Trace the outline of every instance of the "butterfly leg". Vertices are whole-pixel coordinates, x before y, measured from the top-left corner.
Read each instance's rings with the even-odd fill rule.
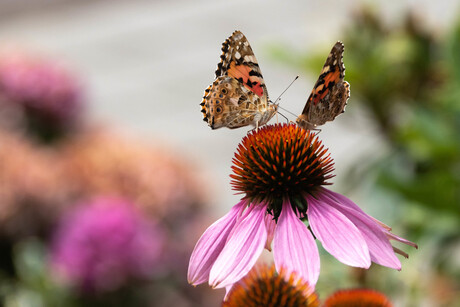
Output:
[[[319,134],[322,130],[323,129],[315,128],[310,130],[314,131],[318,132],[315,134]]]

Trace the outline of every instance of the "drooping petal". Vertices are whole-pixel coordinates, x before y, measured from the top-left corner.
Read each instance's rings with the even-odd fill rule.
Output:
[[[225,287],[226,292],[224,297],[223,300],[224,301],[226,301],[230,292],[235,284],[231,284]]]
[[[322,201],[320,201],[309,195],[307,196],[308,206],[307,214],[311,228],[316,237],[327,251],[340,261],[348,265],[358,267],[369,268],[371,261],[369,251],[366,242],[358,228],[343,214],[333,207]]]
[[[385,231],[386,234],[388,238],[402,243],[413,247],[417,249],[418,249],[418,245],[417,244],[412,242],[408,240],[398,236],[394,234],[389,231]]]
[[[266,214],[265,217],[265,223],[267,231],[267,238],[266,242],[265,247],[268,251],[272,251],[271,246],[273,239],[275,234],[276,224],[275,220],[274,220],[272,215],[268,214]]]
[[[389,231],[393,230],[392,229],[391,227],[387,225],[382,222],[371,216],[372,219],[378,224],[385,229]]]
[[[382,227],[384,232],[390,240],[395,240],[402,243],[413,247],[417,249],[418,249],[418,245],[415,243],[391,233],[392,228],[388,226],[382,222],[372,217],[371,217],[376,223]],[[406,255],[404,252],[402,255]]]
[[[393,246],[393,250],[394,252],[399,254],[406,258],[406,259],[409,258],[409,255],[403,251]]]
[[[399,260],[396,256],[392,247],[385,233],[385,229],[374,221],[370,216],[366,214],[361,210],[357,210],[348,204],[348,206],[338,202],[338,198],[333,198],[327,193],[317,193],[316,197],[319,201],[336,209],[344,215],[358,228],[367,244],[372,261],[378,264],[399,270],[401,269],[401,264]],[[327,190],[327,189],[322,188],[322,191]],[[348,203],[352,202],[348,198]],[[343,196],[341,199],[347,198]],[[353,202],[353,206],[357,206]]]
[[[245,217],[241,219],[235,226],[224,247],[214,263],[210,272],[209,279],[209,283],[212,287],[217,288],[225,287],[238,281],[249,272],[256,262],[262,251],[266,242],[267,236],[264,219],[266,212],[266,206],[256,204],[249,208]]]
[[[289,201],[284,201],[280,216],[279,217],[275,233],[273,250],[276,269],[280,271],[283,267],[288,275],[294,272],[300,277],[314,287],[318,279],[320,271],[320,262],[319,255],[315,240],[305,224],[299,219],[293,210]]]
[[[343,195],[340,194],[332,191],[323,187],[319,187],[321,188],[318,188],[319,193],[317,194],[322,195],[326,195],[333,199],[338,203],[342,204],[344,206],[362,213],[365,214],[365,213],[361,208],[348,198]]]
[[[224,216],[215,222],[206,230],[198,241],[193,251],[189,262],[188,275],[188,282],[193,285],[198,285],[208,280],[210,271],[212,266],[224,247],[226,241],[236,222],[238,217],[247,205],[247,201],[242,201],[237,204]]]

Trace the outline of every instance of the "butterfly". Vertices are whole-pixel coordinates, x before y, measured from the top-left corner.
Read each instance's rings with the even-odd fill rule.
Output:
[[[305,129],[311,130],[317,127],[335,119],[338,115],[344,112],[347,101],[350,96],[350,87],[348,82],[344,81],[345,69],[343,61],[344,44],[338,41],[333,47],[325,62],[318,79],[308,99],[302,112],[296,120],[297,125]]]
[[[256,129],[260,126],[265,124],[277,113],[277,105],[273,103],[269,100],[266,86],[256,58],[248,41],[241,31],[235,31],[230,37],[225,40],[222,46],[222,51],[221,60],[217,67],[215,81],[206,89],[201,104],[201,111],[204,117],[203,120],[213,129],[224,127],[232,129],[250,125],[254,125]]]

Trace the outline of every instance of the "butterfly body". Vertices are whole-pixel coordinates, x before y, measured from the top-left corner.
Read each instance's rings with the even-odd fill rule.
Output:
[[[301,115],[297,118],[296,123],[302,128],[310,130],[324,124],[328,121],[332,121],[340,114],[344,112],[347,101],[350,95],[350,87],[348,82],[344,81],[345,69],[343,62],[343,56],[344,46],[341,42],[337,42],[333,47],[325,63],[318,79],[306,103]]]
[[[273,117],[277,110],[277,106],[269,101],[268,94],[259,66],[251,47],[245,36],[240,31],[236,31],[222,44],[222,51],[221,60],[217,67],[216,74],[216,79],[206,90],[201,105],[204,119],[213,130],[224,127],[232,129],[250,125],[257,127],[265,124]]]
[[[202,111],[204,115],[204,119],[212,129],[217,129],[222,127],[226,127],[232,129],[250,125],[256,125],[261,126],[268,122],[276,112],[276,107],[272,104],[263,103],[260,97],[245,87],[241,85],[239,81],[229,76],[220,76],[205,91],[205,95],[202,104]]]

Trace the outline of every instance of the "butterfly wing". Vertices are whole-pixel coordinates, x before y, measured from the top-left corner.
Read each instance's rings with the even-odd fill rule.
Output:
[[[252,49],[248,41],[241,31],[235,31],[230,37],[225,40],[222,46],[222,51],[221,60],[217,67],[216,74],[216,78],[222,76],[229,76],[234,78],[251,91],[261,98],[261,103],[268,103],[268,94],[259,65]]]
[[[273,117],[277,110],[277,106],[269,102],[267,90],[257,61],[249,43],[245,36],[239,31],[235,31],[230,37],[225,40],[222,46],[222,51],[221,60],[217,67],[216,74],[216,80],[206,90],[201,105],[204,119],[212,129],[227,127],[232,129],[250,125],[260,126],[265,124]]]
[[[227,76],[220,76],[205,90],[205,94],[201,103],[204,119],[212,129],[227,127],[232,129],[250,125],[257,122],[261,125],[265,124],[273,115],[277,110],[274,108],[265,108],[261,102],[261,98],[253,92],[241,85],[239,81],[234,78]]]
[[[344,81],[345,69],[343,61],[344,44],[338,41],[333,47],[323,67],[320,75],[311,93],[301,114],[296,121],[298,125],[306,129],[312,129],[336,118],[339,114],[343,113],[348,99],[350,95],[350,87],[348,82]]]

